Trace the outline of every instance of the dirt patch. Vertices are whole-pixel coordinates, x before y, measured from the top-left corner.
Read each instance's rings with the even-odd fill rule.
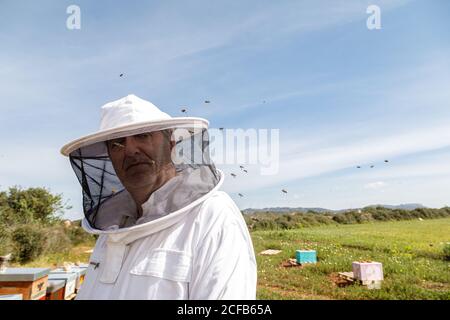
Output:
[[[303,268],[304,266],[296,262],[296,259],[290,259],[283,261],[280,265],[281,267],[290,268]]]
[[[304,248],[309,247],[315,247],[321,245],[321,243],[317,242],[310,241],[304,240],[297,240],[293,239],[295,240],[291,240],[289,241],[298,244],[302,244]]]
[[[343,278],[337,273],[331,273],[329,276],[330,281],[336,286],[339,287],[346,287],[353,284],[354,283]]]
[[[442,260],[443,258],[441,254],[437,252],[430,252],[422,250],[418,250],[414,252],[415,256],[417,257],[429,259],[438,260]]]
[[[365,251],[373,251],[373,248],[366,246],[358,244],[343,244],[342,247],[350,249],[353,249]]]
[[[421,286],[422,288],[434,291],[449,291],[450,289],[450,283],[433,282],[429,281],[424,281]]]

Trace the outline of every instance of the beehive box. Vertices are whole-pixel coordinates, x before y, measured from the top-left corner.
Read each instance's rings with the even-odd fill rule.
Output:
[[[64,280],[48,280],[48,284],[46,294],[46,300],[64,300],[65,296],[64,297],[65,289],[65,285],[66,281]]]
[[[382,264],[378,262],[353,262],[352,264],[353,274],[356,279],[364,282],[369,281],[383,281],[383,275]]]
[[[13,294],[9,295],[0,295],[0,300],[23,300],[23,295],[21,294]]]
[[[82,283],[83,283],[87,273],[87,267],[83,267],[79,266],[80,267],[74,267],[73,270],[75,270],[78,274],[77,282],[76,287],[76,291],[77,293],[79,289],[80,290]]]
[[[76,274],[76,278],[75,291],[78,292],[84,280],[87,270],[87,268],[74,266],[67,271],[62,268],[58,268],[51,271],[51,274],[64,273],[72,273]]]
[[[75,291],[77,275],[74,273],[50,273],[48,277],[50,281],[51,280],[65,280],[64,295],[64,299],[66,300],[70,300],[74,298],[75,296]]]
[[[24,300],[37,300],[45,298],[48,279],[48,275],[51,269],[45,268],[9,268],[0,274],[0,294],[4,295],[17,294],[22,294]]]
[[[313,263],[313,264],[317,262],[316,250],[296,250],[296,259],[297,263],[302,264]]]

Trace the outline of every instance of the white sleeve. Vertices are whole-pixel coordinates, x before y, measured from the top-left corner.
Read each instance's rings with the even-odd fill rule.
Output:
[[[243,218],[238,219],[231,208],[226,208],[220,213],[221,218],[216,219],[199,244],[193,260],[193,272],[189,288],[189,299],[196,300],[215,300],[224,299],[229,300],[233,299],[238,300],[252,300],[256,299],[256,292],[257,270],[251,239]]]

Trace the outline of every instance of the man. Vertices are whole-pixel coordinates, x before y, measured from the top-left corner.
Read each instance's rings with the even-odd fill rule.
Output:
[[[100,131],[69,143],[61,149],[62,154],[70,157],[70,161],[83,189],[83,201],[85,217],[82,224],[86,231],[99,236],[89,263],[88,274],[76,299],[256,299],[256,263],[251,240],[241,213],[229,196],[218,190],[223,181],[223,173],[216,169],[209,157],[207,128],[208,121],[198,118],[172,118],[152,104],[133,95],[129,95],[121,99],[102,106]]]
[[[127,191],[129,192],[137,206],[137,218],[142,217],[142,206],[154,191],[158,189],[168,181],[176,176],[176,172],[175,167],[171,160],[171,154],[174,144],[170,139],[171,132],[170,130],[159,131],[139,134],[127,137],[119,138],[107,141],[108,154],[117,175]]]

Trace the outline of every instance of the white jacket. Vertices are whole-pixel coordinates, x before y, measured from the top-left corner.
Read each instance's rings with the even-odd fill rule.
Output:
[[[223,173],[221,181],[212,191],[180,210],[161,216],[157,214],[154,220],[123,229],[103,231],[92,228],[87,221],[83,219],[83,226],[89,233],[100,234],[90,261],[85,280],[76,299],[256,299],[257,268],[251,239],[247,227],[240,211],[230,197],[225,193],[218,190],[223,180]],[[154,193],[143,207],[145,212],[146,206],[153,203],[158,193]],[[166,194],[168,190],[162,189],[159,195]]]

